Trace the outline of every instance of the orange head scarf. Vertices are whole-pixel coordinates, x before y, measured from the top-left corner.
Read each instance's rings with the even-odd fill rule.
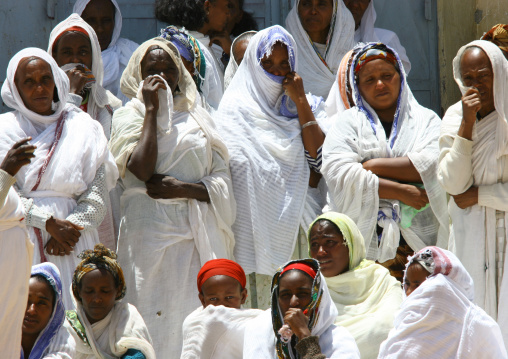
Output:
[[[218,275],[225,275],[235,279],[239,282],[242,288],[245,288],[246,284],[246,276],[244,271],[242,267],[237,263],[231,260],[225,259],[214,259],[205,263],[198,274],[197,280],[197,284],[199,292],[201,292],[202,285],[206,282],[205,281],[211,277]]]

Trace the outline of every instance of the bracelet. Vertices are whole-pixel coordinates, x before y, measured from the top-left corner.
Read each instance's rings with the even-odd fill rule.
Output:
[[[313,125],[317,125],[319,123],[316,121],[310,121],[306,123],[301,126],[301,128],[302,130],[309,126]]]

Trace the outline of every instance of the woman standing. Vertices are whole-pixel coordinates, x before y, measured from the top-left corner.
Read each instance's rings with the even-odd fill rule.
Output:
[[[443,247],[447,246],[449,221],[446,209],[446,195],[437,181],[438,145],[440,119],[434,112],[421,106],[414,98],[408,85],[402,64],[394,51],[383,44],[369,43],[358,48],[348,75],[354,101],[356,106],[332,118],[334,125],[324,143],[323,174],[329,189],[329,205],[332,210],[348,215],[357,225],[366,241],[367,258],[384,262],[395,258],[400,244],[402,251],[418,250],[437,241]],[[403,264],[396,263],[390,268],[395,276],[402,279]],[[399,254],[400,260],[404,262],[407,255]]]
[[[108,193],[115,183],[118,173],[112,157],[107,148],[107,140],[100,124],[88,115],[67,102],[69,87],[68,77],[58,66],[54,59],[44,51],[34,48],[28,48],[21,51],[12,58],[7,69],[7,78],[2,87],[2,98],[6,105],[16,110],[0,116],[0,157],[4,157],[14,142],[30,136],[36,148],[35,159],[16,174],[17,188],[21,194],[25,209],[25,220],[32,240],[35,244],[34,264],[49,261],[55,264],[62,274],[63,292],[63,301],[66,308],[72,308],[71,296],[69,292],[71,273],[79,261],[72,252],[92,248],[99,241],[97,228],[104,218]]]
[[[490,42],[481,40],[469,43],[461,48],[454,60],[454,76],[463,94],[462,100],[449,108],[444,117],[441,129],[439,167],[439,180],[443,187],[452,197],[448,204],[449,211],[452,222],[450,240],[450,248],[462,262],[475,282],[475,302],[499,323],[506,343],[508,340],[508,278],[505,270],[506,262],[507,222],[508,174],[505,169],[508,162],[508,89],[508,64],[499,47]]]
[[[200,303],[195,293],[195,279],[202,265],[212,258],[232,258],[234,240],[230,227],[234,221],[236,208],[232,193],[227,150],[215,131],[211,118],[201,106],[194,82],[182,62],[177,48],[170,42],[161,38],[155,38],[140,45],[131,59],[122,78],[122,91],[132,99],[126,106],[115,112],[110,147],[116,159],[125,188],[122,198],[122,216],[118,249],[118,254],[125,271],[127,286],[137,289],[127,293],[126,300],[135,305],[143,316],[152,335],[157,356],[163,358],[179,358],[182,341],[181,333],[183,321]]]
[[[326,99],[335,79],[340,62],[346,52],[352,49],[354,45],[354,22],[353,18],[342,0],[297,0],[286,20],[286,27],[294,38],[298,46],[298,60],[300,64],[300,72],[304,82],[305,89],[314,95],[321,96]]]

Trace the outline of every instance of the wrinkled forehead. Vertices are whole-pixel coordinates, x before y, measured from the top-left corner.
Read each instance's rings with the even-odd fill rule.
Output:
[[[478,69],[483,68],[487,68],[492,70],[492,66],[491,61],[487,53],[481,48],[477,46],[470,46],[465,49],[462,53],[460,59],[460,68],[461,72],[469,70],[472,68]]]

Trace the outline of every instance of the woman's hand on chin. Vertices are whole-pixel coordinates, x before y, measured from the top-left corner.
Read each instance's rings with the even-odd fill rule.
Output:
[[[284,323],[288,324],[295,335],[301,340],[311,335],[308,325],[309,320],[302,310],[298,308],[289,308],[286,312],[284,318]]]
[[[304,89],[303,80],[297,73],[293,71],[288,73],[282,83],[283,88],[291,99],[298,107],[299,103],[303,101],[307,102]]]
[[[142,91],[143,98],[147,112],[151,110],[156,113],[159,107],[158,89],[162,89],[167,90],[167,88],[164,82],[160,77],[152,76],[147,76],[144,80]]]
[[[173,177],[160,174],[154,174],[146,183],[147,193],[151,198],[158,199],[163,199],[184,198],[181,193],[182,182]]]

